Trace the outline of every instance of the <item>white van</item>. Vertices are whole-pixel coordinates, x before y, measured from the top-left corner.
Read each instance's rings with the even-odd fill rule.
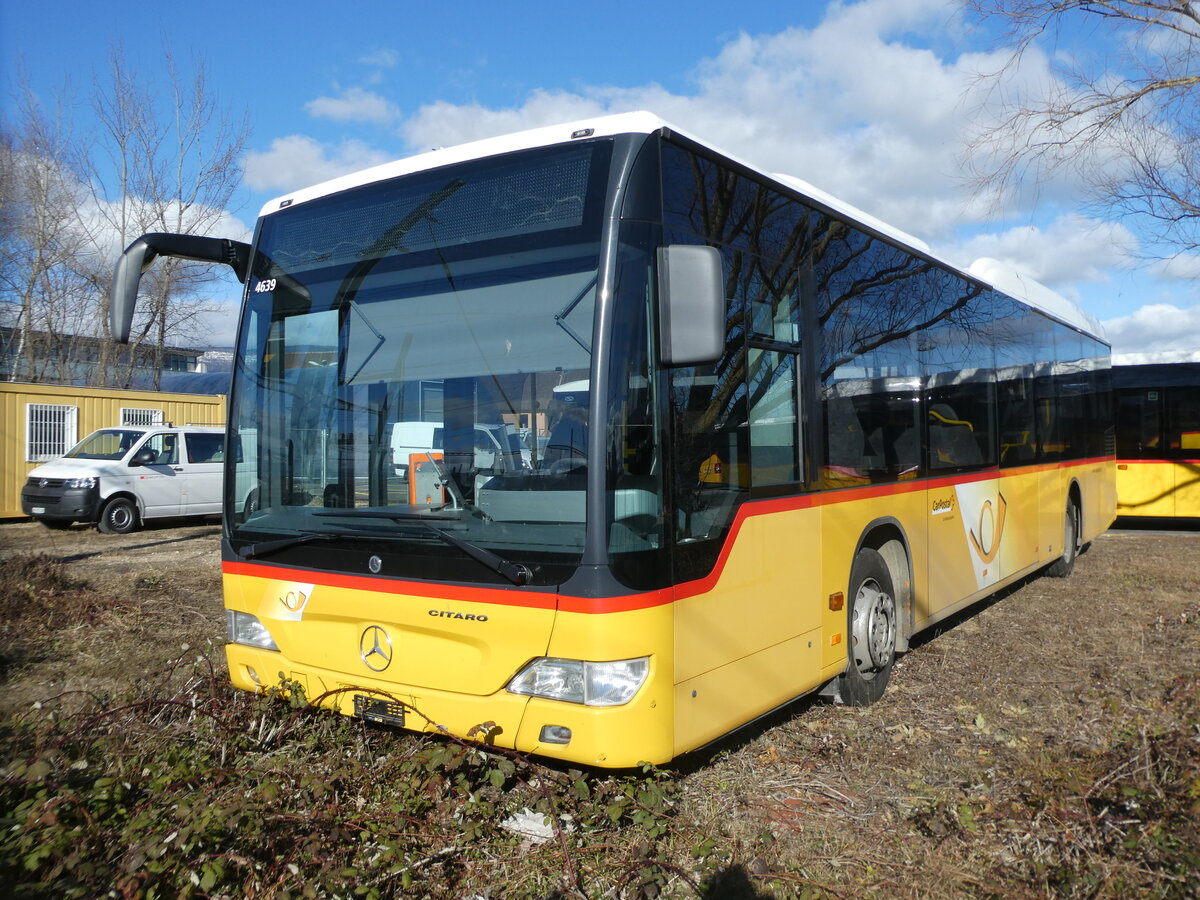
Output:
[[[95,522],[102,533],[126,533],[136,530],[146,519],[220,514],[222,508],[225,432],[223,427],[199,426],[112,427],[91,433],[62,457],[32,469],[21,492],[22,511],[50,528],[67,528],[74,522]]]
[[[510,459],[520,458],[520,466],[527,469],[530,465],[531,453],[513,426],[506,424],[492,424],[488,425],[476,423],[474,427],[474,465],[476,469],[494,470],[504,468],[504,450],[508,451]],[[443,437],[444,427],[442,422],[406,421],[394,423],[392,433],[392,459],[396,474],[406,478],[411,455],[440,451],[444,448]]]

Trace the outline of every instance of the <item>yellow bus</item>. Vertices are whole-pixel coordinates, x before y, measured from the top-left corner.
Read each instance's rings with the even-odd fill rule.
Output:
[[[770,174],[718,151],[648,113],[627,113],[437,150],[294,193],[265,206],[252,244],[182,235],[146,235],[130,246],[114,274],[112,332],[128,334],[139,272],[158,254],[227,262],[247,284],[230,401],[227,500],[222,546],[230,677],[241,689],[264,690],[285,680],[343,713],[419,731],[447,733],[596,767],[660,763],[706,744],[801,695],[817,692],[848,705],[875,702],[912,635],[1041,568],[1067,575],[1083,545],[1110,525],[1115,509],[1109,353],[1097,323],[1063,299],[987,260],[960,271],[905,234],[798,180]],[[395,458],[397,423],[436,423],[436,435]],[[481,444],[479,432],[513,431],[520,446]]]
[[[1183,361],[1167,363],[1149,361],[1160,356],[1127,354],[1112,369],[1117,450],[1117,515],[1127,517],[1200,518],[1200,355],[1177,354]]]

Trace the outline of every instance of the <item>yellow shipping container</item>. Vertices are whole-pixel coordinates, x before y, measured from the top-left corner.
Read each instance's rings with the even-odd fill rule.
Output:
[[[0,518],[22,517],[20,492],[30,470],[70,448],[81,438],[98,429],[126,424],[191,424],[224,425],[226,420],[226,395],[186,394],[40,384],[6,383],[0,383],[0,462],[3,466],[0,481]]]

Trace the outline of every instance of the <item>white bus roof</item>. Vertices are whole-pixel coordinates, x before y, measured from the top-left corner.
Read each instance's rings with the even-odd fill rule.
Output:
[[[532,129],[438,149],[355,172],[268,201],[260,211],[262,216],[311,200],[378,181],[509,152],[569,142],[571,140],[633,133],[650,134],[664,130],[684,137],[794,191],[952,269],[983,282],[1067,324],[1105,341],[1103,325],[1073,302],[996,260],[982,257],[965,270],[933,253],[925,242],[794,176],[769,172],[694,136],[648,111],[635,111]]]

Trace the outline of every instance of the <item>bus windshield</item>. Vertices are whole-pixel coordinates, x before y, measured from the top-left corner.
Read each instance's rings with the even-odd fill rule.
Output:
[[[599,250],[599,202],[606,186],[608,143],[598,142],[522,153],[425,172],[336,194],[264,217],[252,263],[229,421],[240,459],[226,486],[245,503],[229,511],[231,545],[245,557],[286,552],[303,538],[305,558],[343,543],[368,550],[390,574],[473,581],[492,577],[471,551],[527,566],[546,584],[579,560],[584,538],[587,405]]]

